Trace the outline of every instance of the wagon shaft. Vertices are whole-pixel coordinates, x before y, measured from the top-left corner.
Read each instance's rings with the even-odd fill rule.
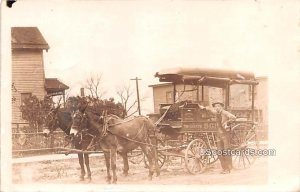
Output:
[[[87,151],[75,149],[67,148],[57,148],[56,150],[58,151],[55,153],[62,154],[76,154],[80,153],[85,154],[100,153],[103,153],[103,151]]]

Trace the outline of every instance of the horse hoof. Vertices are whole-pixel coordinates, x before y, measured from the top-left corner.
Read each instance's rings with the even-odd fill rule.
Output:
[[[106,178],[106,180],[107,184],[111,184],[111,178]]]
[[[152,181],[152,176],[148,176],[148,181]]]
[[[84,178],[82,177],[80,177],[79,181],[84,181]]]
[[[128,176],[128,172],[123,172],[122,175],[123,177],[127,177]]]
[[[160,171],[156,171],[156,177],[159,177],[160,175]]]
[[[93,178],[89,177],[87,178],[88,182],[89,183],[90,183],[92,179]]]

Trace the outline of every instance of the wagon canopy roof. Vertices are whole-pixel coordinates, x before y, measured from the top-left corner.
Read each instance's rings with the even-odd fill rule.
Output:
[[[48,44],[41,33],[37,27],[12,27],[11,30],[11,38],[12,48],[15,49],[44,49],[48,50],[49,49],[49,45]]]
[[[178,67],[180,68],[174,68],[166,69],[156,73],[154,77],[158,77],[160,82],[172,82],[178,84],[183,84],[200,85],[217,87],[224,88],[229,84],[255,84],[259,83],[255,79],[254,73],[249,72],[240,71],[224,70],[217,69],[199,68],[184,68]]]

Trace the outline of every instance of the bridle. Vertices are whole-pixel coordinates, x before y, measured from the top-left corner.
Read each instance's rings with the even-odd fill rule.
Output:
[[[87,128],[82,129],[83,123],[83,122],[87,120],[87,115],[84,111],[83,113],[78,110],[74,113],[73,117],[76,118],[80,118],[79,123],[76,125],[72,125],[72,127],[76,129],[78,131],[76,135],[75,136],[76,138],[80,138],[79,144],[82,144],[84,136],[88,136],[92,138],[87,148],[88,149],[89,149],[95,145],[100,141],[107,135],[108,131],[108,124],[106,123],[106,119],[108,119],[104,116],[100,116],[99,119],[103,118],[103,125],[100,135],[94,135],[88,132],[90,130]],[[94,141],[97,139],[96,144]]]
[[[51,126],[47,126],[50,131],[51,134],[54,130],[54,128],[57,129],[55,128],[60,127],[62,130],[63,131],[66,133],[66,132],[68,128],[68,127],[63,129],[60,125],[60,124],[59,120],[57,116],[58,110],[57,111],[52,110],[46,115],[46,119],[48,120],[48,122],[47,124],[49,125],[51,121]]]

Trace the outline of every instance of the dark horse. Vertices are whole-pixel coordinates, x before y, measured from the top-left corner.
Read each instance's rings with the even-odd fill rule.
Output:
[[[139,147],[140,147],[146,156],[149,162],[149,179],[151,180],[155,169],[158,177],[159,173],[159,169],[156,162],[155,137],[156,128],[152,121],[146,117],[142,116],[137,117],[131,120],[123,120],[114,115],[98,116],[93,113],[86,110],[77,110],[73,116],[73,122],[70,133],[76,137],[81,139],[85,135],[95,135],[104,154],[107,171],[107,183],[111,182],[116,183],[117,179],[116,170],[116,158],[117,152],[123,156],[124,164],[124,172],[127,172],[129,168],[128,163],[127,153]],[[113,175],[113,179],[111,176],[110,169],[112,169]]]
[[[43,133],[45,137],[50,137],[48,136],[59,127],[69,138],[70,135],[70,131],[72,123],[72,116],[71,112],[66,111],[58,106],[58,107],[51,110],[46,117],[44,126],[43,131]],[[78,153],[79,165],[80,163],[81,170],[80,181],[84,180],[85,173],[84,163],[86,166],[88,177],[87,176],[88,181],[91,181],[91,173],[89,163],[89,154],[84,153]],[[85,149],[77,142],[75,142],[75,148],[80,150]],[[88,141],[86,142],[90,142],[92,138],[91,137],[87,137],[84,139]]]

